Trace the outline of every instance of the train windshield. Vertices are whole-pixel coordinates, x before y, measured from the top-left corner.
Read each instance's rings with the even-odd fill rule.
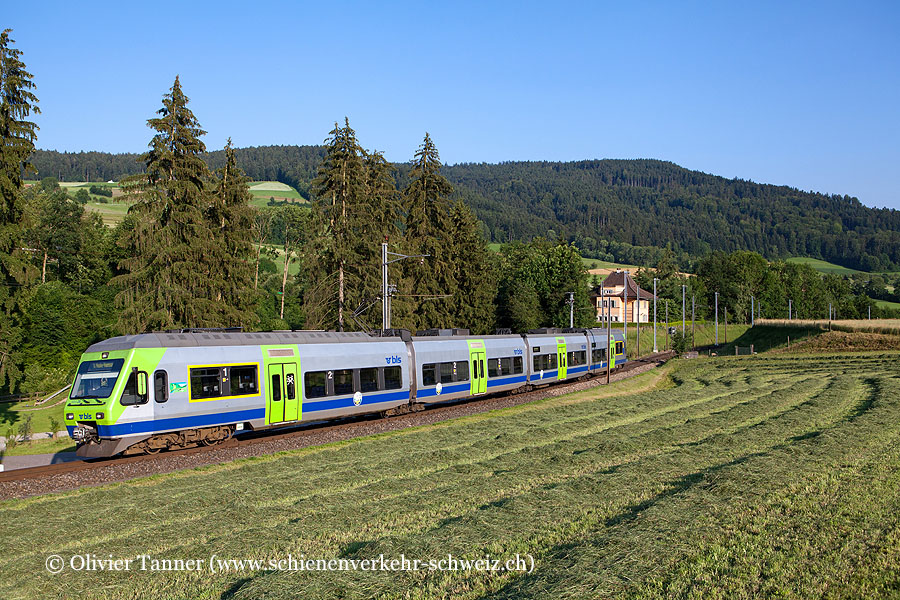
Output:
[[[85,361],[79,366],[70,399],[97,399],[108,398],[112,392],[124,362],[123,358],[98,361]]]

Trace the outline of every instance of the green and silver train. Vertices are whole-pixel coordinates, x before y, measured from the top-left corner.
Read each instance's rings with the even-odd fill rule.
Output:
[[[119,454],[154,453],[166,449],[215,444],[232,436],[236,431],[276,428],[367,413],[398,414],[422,408],[426,404],[502,392],[516,391],[599,373],[625,363],[625,340],[621,331],[601,329],[541,330],[521,334],[472,336],[465,330],[433,330],[414,335],[398,329],[378,335],[313,331],[280,331],[253,333],[225,330],[182,330],[116,337],[92,345],[82,356],[65,409],[65,423],[70,436],[79,444],[77,452],[82,457],[105,457]]]

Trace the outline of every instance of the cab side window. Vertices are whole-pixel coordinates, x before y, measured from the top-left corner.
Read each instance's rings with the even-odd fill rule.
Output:
[[[167,372],[164,370],[159,370],[154,373],[154,398],[157,403],[165,403],[168,399],[168,381]]]

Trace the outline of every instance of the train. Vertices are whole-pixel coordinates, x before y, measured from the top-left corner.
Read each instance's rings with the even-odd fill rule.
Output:
[[[145,453],[219,443],[238,432],[264,430],[373,413],[389,416],[420,410],[427,405],[506,392],[515,393],[563,381],[588,377],[626,363],[625,337],[620,329],[553,329],[545,328],[518,335],[506,332],[478,337],[461,328],[410,332],[402,329],[377,332],[287,331],[253,332],[221,329],[183,329],[115,337],[91,345],[81,357],[65,408],[65,424],[80,457],[93,458]]]

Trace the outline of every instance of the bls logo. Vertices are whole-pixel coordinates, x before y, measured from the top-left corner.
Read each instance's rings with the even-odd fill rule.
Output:
[[[79,420],[89,420],[92,418],[90,413],[81,413],[83,414],[79,414]]]
[[[391,364],[402,364],[402,361],[400,356],[394,356],[386,357],[385,360],[386,360],[386,364],[390,365]]]
[[[523,351],[521,348],[517,348],[515,349],[514,350],[514,355],[520,356],[523,355]]]

